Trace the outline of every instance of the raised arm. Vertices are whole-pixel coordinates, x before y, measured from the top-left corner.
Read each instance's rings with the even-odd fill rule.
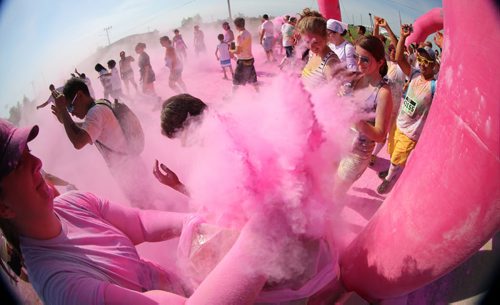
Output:
[[[380,18],[379,23],[380,27],[384,28],[387,32],[389,34],[390,42],[395,46],[397,46],[398,40],[386,20],[383,18],[377,17]]]
[[[66,107],[67,102],[64,95],[60,94],[54,97],[55,101],[55,105],[51,105],[52,112],[57,118],[64,126],[65,131],[69,139],[73,145],[77,149],[81,149],[86,145],[92,143],[92,141],[88,133],[83,129],[76,124],[71,117]]]
[[[405,74],[405,75],[410,76],[411,72],[411,67],[404,55],[405,42],[407,37],[411,34],[411,25],[405,24],[404,23],[401,27],[401,35],[400,39],[397,44],[396,51],[396,60],[401,69]]]

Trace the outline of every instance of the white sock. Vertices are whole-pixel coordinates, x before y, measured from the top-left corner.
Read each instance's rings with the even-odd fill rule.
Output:
[[[400,175],[402,172],[404,168],[404,166],[401,166],[395,165],[391,163],[388,173],[388,174],[385,179],[385,180],[390,181],[393,179],[397,179]]]

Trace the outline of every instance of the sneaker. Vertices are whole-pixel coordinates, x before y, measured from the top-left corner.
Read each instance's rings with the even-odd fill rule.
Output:
[[[374,166],[375,163],[377,158],[375,155],[371,155],[370,161],[369,164],[370,167]]]
[[[391,191],[392,187],[394,186],[396,178],[389,181],[385,179],[384,178],[382,182],[377,188],[377,193],[382,194],[386,194]]]
[[[378,177],[382,179],[385,179],[387,177],[389,170],[384,170],[386,171],[382,171],[378,173]]]

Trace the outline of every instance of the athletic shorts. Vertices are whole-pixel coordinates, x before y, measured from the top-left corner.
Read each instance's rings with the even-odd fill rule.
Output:
[[[231,59],[226,59],[228,60],[220,60],[220,63],[221,67],[230,67],[231,65]]]
[[[400,166],[404,166],[411,152],[416,146],[416,142],[411,139],[404,134],[396,127],[394,138],[394,149],[391,155],[391,163]]]
[[[272,37],[264,37],[263,40],[263,47],[266,52],[267,52],[271,51],[273,46],[274,40],[274,38]]]
[[[252,84],[257,83],[257,78],[256,71],[254,65],[254,58],[250,59],[239,59],[238,58],[233,80],[233,85],[245,85],[247,82]]]

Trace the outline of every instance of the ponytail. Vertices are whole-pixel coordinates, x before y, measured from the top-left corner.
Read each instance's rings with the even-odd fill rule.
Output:
[[[385,58],[384,61],[382,65],[379,69],[379,72],[382,77],[386,76],[386,75],[388,72],[388,66],[387,61]]]

